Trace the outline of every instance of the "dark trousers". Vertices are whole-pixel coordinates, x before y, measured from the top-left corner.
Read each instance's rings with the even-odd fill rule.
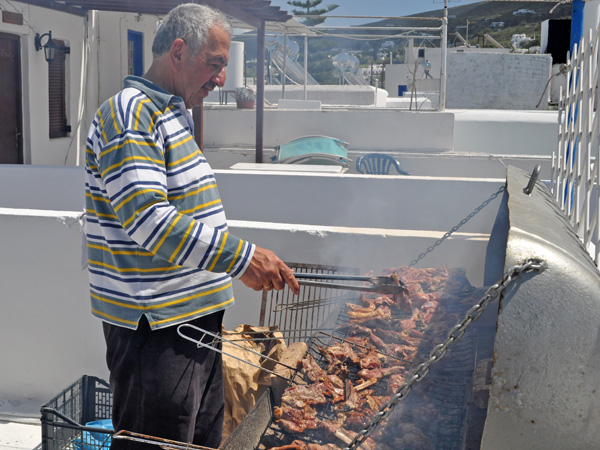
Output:
[[[183,338],[177,332],[177,326],[151,331],[147,319],[143,317],[136,331],[104,323],[103,327],[107,348],[107,362],[110,373],[110,384],[113,395],[113,424],[116,431],[125,430],[181,442],[217,448],[221,440],[224,412],[224,398],[221,354],[203,347],[198,348],[194,343]],[[220,333],[223,315],[222,311],[193,320],[190,324],[215,333]],[[112,439],[111,450],[157,450],[157,446],[137,443],[122,439]],[[192,331],[185,334],[200,339]]]

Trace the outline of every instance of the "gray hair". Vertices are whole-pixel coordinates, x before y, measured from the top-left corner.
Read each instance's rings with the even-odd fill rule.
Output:
[[[231,36],[232,32],[232,26],[228,18],[221,12],[208,6],[191,3],[188,3],[179,5],[171,10],[164,18],[158,29],[152,45],[152,53],[155,58],[169,51],[173,42],[179,38],[183,39],[189,48],[192,56],[196,56],[207,42],[208,34],[211,29],[216,26],[223,29]]]

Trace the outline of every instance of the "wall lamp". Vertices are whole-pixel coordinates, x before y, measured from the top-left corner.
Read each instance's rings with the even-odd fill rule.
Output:
[[[36,51],[40,51],[43,48],[46,61],[50,63],[54,60],[56,52],[56,46],[52,40],[52,36],[51,31],[40,36],[37,32],[34,41]],[[42,44],[42,40],[45,37],[49,38],[43,46]]]

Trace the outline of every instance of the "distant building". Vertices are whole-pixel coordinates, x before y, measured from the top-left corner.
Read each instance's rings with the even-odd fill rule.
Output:
[[[492,22],[491,25],[492,28],[503,28],[505,26],[505,22],[501,21],[496,21],[498,22]]]
[[[512,45],[516,48],[520,47],[522,43],[532,40],[533,39],[528,37],[524,34],[513,34],[511,40]]]
[[[515,10],[512,14],[514,15],[527,14],[533,14],[537,13],[533,10],[529,9],[520,9],[516,11]]]

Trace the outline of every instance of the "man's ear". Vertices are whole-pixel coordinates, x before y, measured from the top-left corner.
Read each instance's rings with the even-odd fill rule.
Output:
[[[187,50],[185,43],[181,38],[177,38],[172,44],[169,53],[169,59],[171,68],[173,72],[179,72],[182,67],[182,63],[184,56],[184,54]]]

